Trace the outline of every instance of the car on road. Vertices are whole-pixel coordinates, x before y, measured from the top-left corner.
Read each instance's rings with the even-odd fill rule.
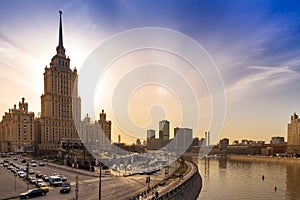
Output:
[[[66,182],[67,180],[67,178],[63,175],[59,175],[59,177],[60,177],[62,182]]]
[[[49,176],[49,182],[51,186],[61,186],[62,185],[62,181],[60,177],[58,176]]]
[[[71,191],[71,187],[70,183],[64,183],[63,182],[62,187],[60,191],[60,193],[69,193]]]
[[[0,162],[0,164],[4,164],[4,160],[1,159]]]
[[[18,158],[16,157],[14,157],[13,160],[18,160]]]
[[[22,159],[21,162],[22,163],[26,163],[26,159]]]
[[[49,186],[48,185],[46,186],[41,186],[40,189],[44,190],[48,192],[49,192]]]
[[[35,163],[31,163],[31,167],[37,167],[37,164]]]
[[[46,194],[48,191],[38,188],[36,189],[31,189],[25,192],[20,194],[20,199],[27,199],[33,197],[42,196],[46,195]]]
[[[35,176],[37,177],[35,178],[42,178],[43,174],[41,172],[37,172]]]
[[[45,182],[49,182],[49,178],[45,173],[44,175],[43,173],[42,178]]]
[[[32,184],[36,184],[36,182],[38,179],[34,177],[29,177],[29,182]]]
[[[22,171],[18,171],[17,173],[20,178],[24,178],[26,175],[26,173]]]
[[[36,183],[35,183],[37,187],[43,186],[44,184],[44,186],[47,185],[44,181],[45,180],[39,179],[37,179]]]
[[[9,164],[5,162],[3,165],[5,167],[9,166],[7,165]]]
[[[39,165],[40,166],[45,166],[45,163],[44,162],[40,162]]]

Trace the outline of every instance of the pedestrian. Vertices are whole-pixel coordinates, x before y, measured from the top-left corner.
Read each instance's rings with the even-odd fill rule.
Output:
[[[276,193],[277,190],[277,186],[276,185],[274,189]]]
[[[262,177],[263,182],[265,178],[263,174]]]

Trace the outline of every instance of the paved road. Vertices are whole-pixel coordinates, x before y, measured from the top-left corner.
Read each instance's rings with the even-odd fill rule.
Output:
[[[98,199],[99,178],[87,175],[78,174],[75,172],[70,170],[69,168],[65,169],[56,168],[52,166],[46,164],[46,166],[40,167],[41,166],[33,167],[29,167],[36,171],[40,171],[45,174],[50,175],[55,172],[66,176],[71,183],[72,187],[72,191],[68,194],[59,194],[60,187],[50,187],[50,191],[46,196],[34,198],[35,199],[49,199],[69,200],[75,198],[75,178],[77,174],[79,178],[79,199],[90,200],[94,200]],[[102,177],[102,200],[119,199],[128,199],[136,194],[141,192],[147,189],[146,175],[134,175],[136,176],[122,177],[117,177],[113,176],[107,177]],[[12,172],[3,167],[2,163],[0,166],[0,178],[1,182],[0,193],[0,200],[8,197],[17,196],[22,192],[27,190],[26,182],[21,178],[17,178],[17,192],[14,191],[14,180]],[[159,172],[151,175],[151,186],[157,183],[164,178],[164,171],[162,170]],[[21,164],[20,160],[14,162]],[[33,187],[32,185],[29,186]]]

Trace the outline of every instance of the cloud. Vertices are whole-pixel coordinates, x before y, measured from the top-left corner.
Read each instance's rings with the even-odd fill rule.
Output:
[[[253,95],[257,92],[262,91],[266,91],[266,89],[272,90],[278,87],[286,84],[296,80],[300,81],[300,74],[296,71],[289,65],[285,65],[279,66],[274,67],[268,66],[251,66],[245,67],[249,70],[253,72],[241,78],[227,88],[226,92],[230,98],[231,102],[235,102]]]

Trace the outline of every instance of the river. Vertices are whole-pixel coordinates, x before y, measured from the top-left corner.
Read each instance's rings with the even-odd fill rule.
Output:
[[[251,162],[233,161],[223,159],[219,159],[209,158],[205,159],[201,158],[193,158],[194,162],[197,163],[203,182],[202,190],[197,200],[251,200],[255,199],[266,200],[295,200],[300,199],[300,165],[266,163]],[[264,180],[262,180],[262,176],[264,176]],[[275,186],[277,189],[275,192]]]

